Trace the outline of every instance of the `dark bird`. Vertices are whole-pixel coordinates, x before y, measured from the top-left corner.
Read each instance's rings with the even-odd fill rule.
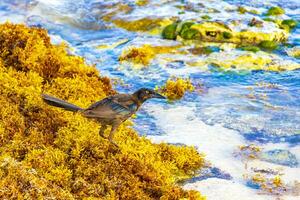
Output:
[[[113,140],[114,133],[121,123],[125,121],[135,113],[136,113],[143,103],[150,98],[154,98],[165,99],[165,97],[161,95],[150,89],[145,88],[141,88],[132,94],[118,94],[107,97],[93,104],[85,109],[79,107],[75,105],[62,100],[51,96],[46,94],[42,94],[43,100],[48,104],[53,106],[62,108],[69,111],[81,113],[85,117],[94,119],[101,123],[101,127],[99,132],[100,136],[105,138],[104,133],[108,125],[112,127],[108,138],[110,142],[116,145]]]

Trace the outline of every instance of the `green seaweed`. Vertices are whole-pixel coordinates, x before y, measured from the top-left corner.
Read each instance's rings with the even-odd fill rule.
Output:
[[[278,48],[278,43],[274,41],[270,41],[266,40],[264,41],[263,41],[259,44],[259,48],[260,47],[267,50],[274,50]]]
[[[199,32],[197,30],[189,28],[194,24],[196,23],[193,22],[186,22],[182,24],[181,29],[179,32],[179,35],[184,39],[188,39],[186,40],[198,38],[197,37],[198,34],[199,36]]]
[[[237,10],[239,13],[244,14],[249,11],[246,10],[248,9],[243,8],[245,7],[239,6]]]
[[[181,26],[180,28],[182,29],[179,31],[179,35],[180,34],[185,31],[189,29],[190,29],[190,27],[194,24],[196,23],[193,22],[184,22]]]
[[[188,39],[186,40],[192,39],[196,39],[198,37],[199,33],[197,30],[193,29],[188,29],[186,30],[181,32],[180,36],[184,39]]]
[[[257,15],[260,13],[256,10],[252,9],[253,10],[248,10],[248,13],[251,13]]]
[[[286,29],[282,30],[283,28],[287,28],[287,25],[282,25],[281,29],[277,28],[272,32],[266,33],[266,32],[249,29],[245,29],[238,32],[239,31],[232,30],[229,26],[224,23],[216,21],[204,21],[199,23],[195,22],[182,22],[170,25],[166,27],[163,32],[163,38],[168,39],[176,39],[181,40],[183,39],[190,40],[190,39],[203,41],[208,42],[228,42],[237,44],[250,45],[257,45],[261,42],[267,40],[281,42],[279,43],[286,41],[288,37],[289,33]],[[263,26],[263,22],[252,18],[250,25],[257,26]],[[282,23],[279,19],[277,23]],[[178,34],[181,37],[177,37]]]
[[[258,11],[253,9],[249,10],[248,10],[245,8],[241,6],[239,6],[237,10],[240,14],[243,14],[248,13],[255,14],[256,15],[260,13]]]
[[[204,20],[210,20],[212,18],[208,15],[204,15],[200,17]]]
[[[296,21],[292,19],[287,19],[289,20],[283,20],[281,23],[281,25],[286,25],[291,29],[295,28],[298,24],[297,21]]]
[[[171,24],[165,27],[162,32],[162,37],[165,39],[175,40],[177,35],[176,30],[178,23],[175,23]]]
[[[224,31],[226,32],[223,32],[222,34],[225,39],[229,39],[233,37],[232,33],[228,32]]]
[[[281,7],[272,7],[267,11],[266,15],[268,16],[272,16],[285,14],[284,8],[283,10]]]
[[[275,24],[276,20],[273,19],[268,17],[263,18],[264,21],[270,22],[274,22]]]
[[[205,46],[207,47],[198,47],[189,49],[189,53],[190,52],[195,55],[208,55],[214,52],[214,48],[210,46]],[[219,52],[219,49],[218,50]]]
[[[245,47],[241,47],[240,49],[246,51],[256,52],[260,51],[260,48],[256,46],[243,46]]]

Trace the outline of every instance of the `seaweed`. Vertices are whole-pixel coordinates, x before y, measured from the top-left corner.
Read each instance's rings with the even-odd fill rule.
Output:
[[[119,59],[120,62],[124,62],[125,61],[130,62],[134,64],[146,66],[150,64],[153,58],[155,58],[156,55],[159,54],[169,53],[178,48],[178,46],[152,46],[148,44],[144,44],[143,46],[139,47],[132,47],[128,49],[125,49],[120,56]]]
[[[245,8],[241,6],[240,5],[237,9],[237,10],[240,14],[244,14],[249,11]]]
[[[224,31],[226,32],[223,32],[223,36],[225,39],[229,39],[233,37],[232,33],[228,32]]]
[[[187,40],[199,38],[199,31],[196,30],[191,28],[191,26],[195,23],[193,22],[186,22],[182,24],[181,29],[179,33],[179,34],[183,39],[187,39]]]
[[[145,5],[149,4],[149,0],[136,0],[135,3],[136,5],[141,6],[147,6]]]
[[[263,40],[265,41],[263,41],[258,45],[262,48],[268,50],[274,50],[278,48],[278,43],[273,41]]]
[[[284,8],[283,10],[281,7],[272,7],[270,8],[269,9],[266,14],[268,16],[280,15],[285,14]]]
[[[208,15],[204,15],[200,17],[204,20],[210,20],[212,18]]]
[[[112,21],[115,25],[119,27],[127,30],[130,31],[149,32],[154,34],[158,33],[162,33],[161,32],[164,26],[171,24],[173,22],[172,19],[154,18],[145,18],[134,20],[128,20],[117,18],[119,19],[113,19]]]
[[[288,20],[283,20],[281,23],[281,25],[286,25],[290,28],[288,29],[293,29],[298,25],[297,21],[296,21],[292,19],[286,19]]]
[[[165,85],[160,88],[156,88],[161,92],[170,100],[178,100],[182,98],[186,92],[190,92],[194,91],[195,88],[194,87],[189,79],[175,78],[174,77],[169,79],[168,79]]]
[[[196,40],[195,42],[199,41],[210,42],[227,43],[231,43],[243,45],[257,45],[263,41],[267,40],[272,41],[279,43],[285,42],[288,37],[290,28],[286,29],[284,27],[289,25],[283,24],[270,33],[268,33],[261,31],[254,31],[250,29],[245,29],[238,32],[233,30],[227,25],[224,23],[216,21],[205,21],[198,23],[196,22],[184,21],[182,22],[177,22],[167,26],[163,29],[162,36],[164,39],[168,39],[182,41],[182,39],[187,40]],[[249,24],[249,26],[263,27],[264,23],[254,18],[253,18]]]
[[[66,44],[56,45],[51,44],[47,31],[39,28],[29,28],[23,25],[6,23],[0,25],[0,114],[0,199],[83,199],[87,198],[108,199],[178,199],[182,198],[197,199],[206,199],[195,191],[186,191],[175,183],[180,180],[193,176],[199,168],[203,167],[204,157],[194,147],[179,147],[167,144],[154,144],[144,137],[140,137],[130,126],[130,121],[126,122],[117,130],[116,139],[120,147],[116,149],[105,139],[98,136],[99,124],[80,115],[61,110],[47,105],[41,100],[41,93],[51,94],[85,108],[93,102],[116,92],[112,89],[109,78],[101,76],[96,67],[85,64],[84,59],[77,56],[68,54]]]
[[[178,23],[174,23],[172,24],[171,24],[165,27],[162,32],[162,36],[164,39],[168,39],[172,40],[176,39],[177,34],[176,31],[176,30]]]
[[[255,53],[261,50],[260,49],[260,48],[256,46],[244,46],[240,48],[241,50],[254,52]]]

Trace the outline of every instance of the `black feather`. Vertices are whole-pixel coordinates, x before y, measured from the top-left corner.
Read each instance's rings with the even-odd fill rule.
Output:
[[[62,108],[69,111],[76,112],[82,110],[83,110],[83,109],[75,105],[62,100],[51,96],[46,94],[42,94],[42,97],[44,101],[48,104],[53,106]]]

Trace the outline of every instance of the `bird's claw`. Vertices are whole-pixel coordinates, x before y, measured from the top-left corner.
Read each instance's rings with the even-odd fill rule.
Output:
[[[111,144],[112,144],[116,147],[119,148],[119,147],[114,141],[110,140],[109,140]]]
[[[110,143],[114,145],[115,147],[119,148],[119,147],[113,140],[108,137],[106,137],[102,134],[100,134],[101,137],[105,139],[108,139]]]
[[[107,137],[106,137],[102,134],[100,134],[101,137],[105,139],[107,139]]]
[[[101,137],[105,139],[107,139],[109,138],[103,135]]]

